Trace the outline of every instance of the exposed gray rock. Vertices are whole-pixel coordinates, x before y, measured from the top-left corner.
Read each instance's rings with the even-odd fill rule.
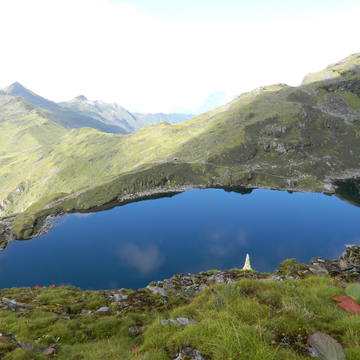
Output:
[[[197,350],[193,349],[190,347],[185,347],[184,349],[183,347],[177,357],[172,360],[205,360],[205,359],[201,353]]]
[[[48,356],[53,355],[57,352],[56,351],[58,345],[56,344],[51,344],[50,346],[46,347],[39,348],[38,351],[42,353],[42,354]]]
[[[340,278],[345,280],[360,281],[360,246],[354,245],[346,245],[346,249],[343,253],[338,259],[332,260],[324,258],[315,258],[311,259],[309,270],[316,275],[328,274],[331,276]]]
[[[93,312],[90,310],[82,309],[81,312],[81,314],[85,315],[90,314]]]
[[[103,306],[105,307],[101,307],[96,311],[100,313],[105,313],[109,311],[109,307]]]
[[[26,304],[18,302],[15,300],[9,299],[4,297],[4,298],[1,299],[0,304],[0,308],[1,308],[13,311],[18,311],[23,312],[29,310],[37,309],[38,307],[33,306]]]
[[[161,320],[161,324],[164,325],[171,325],[182,326],[186,326],[193,323],[197,323],[195,322],[197,321],[186,318],[177,318],[173,319],[167,319]]]
[[[128,332],[129,336],[134,337],[136,337],[142,334],[145,328],[146,327],[140,326],[134,326],[136,327],[132,327],[128,328]]]
[[[145,288],[149,289],[152,293],[157,294],[163,296],[167,296],[167,294],[166,290],[161,287],[157,286],[151,286],[149,285]]]
[[[154,293],[165,297],[172,295],[180,296],[188,298],[192,298],[201,291],[214,284],[218,284],[231,283],[239,280],[242,278],[251,278],[258,279],[267,278],[267,275],[254,272],[245,272],[238,269],[233,269],[231,270],[211,272],[203,272],[199,274],[178,274],[169,279],[162,280],[162,281],[153,282],[146,288]]]
[[[126,300],[128,297],[129,296],[121,293],[116,293],[112,295],[112,297],[116,303]]]
[[[320,265],[316,263],[314,263],[309,269],[311,272],[312,273],[317,276],[324,276],[329,274],[328,270]]]

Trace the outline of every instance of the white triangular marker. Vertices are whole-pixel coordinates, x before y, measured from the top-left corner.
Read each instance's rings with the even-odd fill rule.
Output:
[[[242,269],[243,270],[252,271],[253,269],[252,270],[250,262],[250,258],[249,254],[246,254],[245,264],[244,265]]]

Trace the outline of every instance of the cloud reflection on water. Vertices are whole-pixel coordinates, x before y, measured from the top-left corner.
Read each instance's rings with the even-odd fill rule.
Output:
[[[156,246],[152,245],[145,247],[141,247],[135,244],[131,243],[124,243],[119,247],[118,252],[119,257],[124,264],[133,268],[143,275],[147,275],[155,270],[160,267],[164,260],[164,258]]]
[[[225,257],[244,248],[248,245],[248,239],[247,235],[245,231],[241,229],[219,229],[217,230],[210,230],[208,236],[209,240],[208,249],[212,256]]]

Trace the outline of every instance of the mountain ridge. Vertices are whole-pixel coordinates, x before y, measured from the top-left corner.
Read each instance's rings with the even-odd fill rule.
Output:
[[[144,126],[151,125],[163,121],[163,118],[167,118],[171,123],[173,118],[178,122],[194,116],[190,114],[169,114],[165,117],[158,114],[144,114],[136,113],[136,116],[123,107],[116,103],[109,103],[99,100],[88,100],[84,95],[80,95],[71,100],[58,103],[47,99],[33,92],[18,82],[15,82],[2,90],[7,95],[21,97],[30,104],[36,107],[47,117],[55,121],[66,128],[73,129],[71,128],[91,127],[109,133],[121,133],[125,134],[133,132]]]
[[[41,225],[49,215],[78,211],[87,211],[120,204],[169,192],[179,192],[196,187],[201,188],[212,187],[245,192],[255,188],[267,188],[292,191],[313,191],[334,194],[343,182],[360,177],[360,76],[357,69],[360,64],[360,54],[356,54],[335,65],[338,77],[309,83],[296,87],[280,84],[265,86],[240,95],[230,103],[179,124],[162,123],[142,128],[136,132],[125,136],[118,134],[106,134],[93,129],[78,128],[65,133],[52,144],[47,144],[28,154],[15,155],[0,149],[0,178],[3,182],[0,188],[0,217],[12,216],[10,227],[17,238],[29,238],[41,231]],[[25,161],[21,172],[15,168],[13,159],[18,156]]]

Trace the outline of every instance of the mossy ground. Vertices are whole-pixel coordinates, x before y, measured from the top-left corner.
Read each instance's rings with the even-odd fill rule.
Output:
[[[335,280],[325,277],[310,277],[305,279],[287,280],[281,282],[244,279],[235,283],[218,285],[203,291],[191,301],[185,300],[164,308],[151,307],[137,311],[134,307],[131,312],[119,312],[114,306],[110,306],[110,311],[102,315],[95,311],[86,315],[80,314],[81,309],[94,310],[101,306],[109,305],[110,301],[106,291],[82,291],[72,287],[32,289],[26,288],[1,290],[0,295],[39,306],[43,308],[22,313],[0,310],[0,329],[3,334],[11,332],[16,335],[17,340],[26,343],[31,343],[41,347],[57,342],[59,346],[55,358],[66,360],[77,359],[82,360],[109,359],[150,360],[173,359],[182,347],[189,346],[196,349],[212,360],[246,359],[253,360],[292,360],[310,358],[306,343],[308,335],[318,331],[326,332],[340,342],[345,348],[348,360],[358,360],[360,356],[360,317],[346,312],[337,307],[330,297],[334,295],[344,294],[344,286]],[[4,345],[0,350],[6,353],[4,359],[28,360],[33,359],[45,359],[46,357],[35,351],[28,351]],[[161,325],[160,319],[186,317],[197,322],[183,327]],[[128,335],[128,328],[133,326],[145,326],[144,333],[135,338]],[[60,309],[67,308],[66,313],[61,313]]]

